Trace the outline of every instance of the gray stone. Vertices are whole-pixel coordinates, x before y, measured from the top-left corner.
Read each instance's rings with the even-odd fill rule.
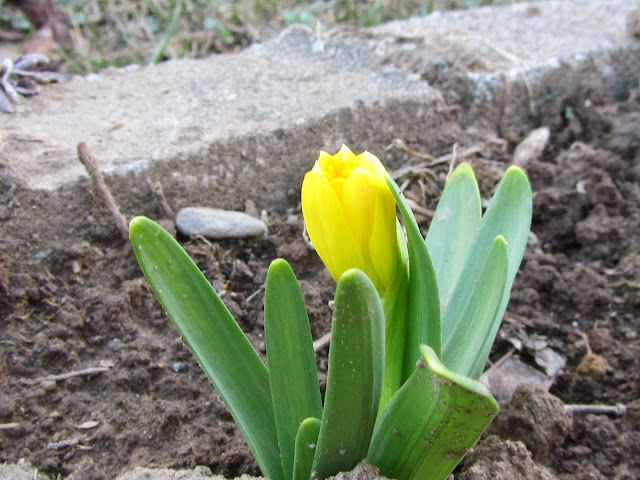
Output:
[[[138,467],[133,470],[120,475],[116,480],[225,480],[223,477],[212,474],[209,468],[200,465],[193,470],[178,470],[163,468],[148,468]],[[377,468],[370,465],[365,461],[361,461],[351,472],[343,472],[326,480],[388,480],[387,478],[380,475]],[[261,477],[254,477],[246,475],[245,474],[235,480],[268,480]],[[22,476],[20,478],[16,480],[22,480]]]
[[[48,477],[41,474],[29,464],[23,460],[21,460],[17,463],[12,463],[0,464],[0,477],[4,480],[48,480]]]
[[[525,169],[529,163],[540,158],[550,138],[550,128],[545,126],[536,129],[530,132],[525,139],[520,142],[515,149],[513,157],[513,163]]]
[[[138,467],[117,477],[117,480],[225,480],[223,476],[213,475],[210,469],[204,466],[199,466],[192,470],[183,469],[177,470],[165,468],[148,468]],[[246,479],[259,480],[261,479],[245,476],[244,475],[237,480]]]
[[[342,472],[326,480],[390,480],[380,474],[378,468],[369,464],[366,460],[362,460],[351,472]]]
[[[251,237],[265,234],[267,230],[265,223],[260,220],[241,212],[217,209],[206,207],[185,207],[178,212],[175,222],[178,230],[181,234],[189,236],[194,235],[202,235],[208,238],[214,239],[237,238]]]
[[[173,362],[171,366],[172,371],[176,373],[186,373],[189,369],[189,365],[184,362]]]

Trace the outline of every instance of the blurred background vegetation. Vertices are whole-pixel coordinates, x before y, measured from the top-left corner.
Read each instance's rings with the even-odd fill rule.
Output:
[[[120,67],[132,63],[143,64],[184,57],[200,58],[211,54],[238,50],[273,36],[289,25],[301,24],[320,32],[336,28],[373,26],[389,20],[427,14],[439,10],[476,7],[488,4],[506,4],[514,1],[484,0],[272,0],[263,1],[250,0],[53,0],[65,9],[71,22],[69,40],[60,50],[59,55],[64,59],[63,70],[70,73],[82,73],[95,72],[110,66]],[[9,8],[5,0],[0,0],[0,41],[17,42],[27,40],[32,33],[32,26],[16,8]]]

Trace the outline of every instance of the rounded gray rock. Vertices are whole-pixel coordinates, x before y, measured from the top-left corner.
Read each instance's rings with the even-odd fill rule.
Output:
[[[175,219],[176,227],[180,233],[187,236],[196,235],[201,235],[211,239],[242,238],[263,235],[267,232],[267,228],[264,222],[258,219],[241,212],[224,210],[205,207],[185,207],[178,212]]]

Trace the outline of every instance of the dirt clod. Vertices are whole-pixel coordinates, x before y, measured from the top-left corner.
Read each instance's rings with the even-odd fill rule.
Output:
[[[599,355],[591,353],[587,353],[580,363],[577,368],[577,372],[582,375],[596,379],[602,379],[610,367],[606,359]]]
[[[502,440],[497,436],[491,435],[477,445],[467,457],[463,471],[457,478],[461,480],[520,480],[525,478],[532,480],[556,480],[556,476],[544,466],[538,465],[532,460],[531,455],[526,446],[521,441]]]
[[[523,442],[527,447],[536,461],[545,461],[553,451],[563,443],[570,430],[572,423],[571,415],[566,412],[562,401],[549,393],[539,385],[529,384],[524,384],[516,389],[506,407],[500,413],[490,428],[490,432],[498,435],[504,439],[514,440]]]

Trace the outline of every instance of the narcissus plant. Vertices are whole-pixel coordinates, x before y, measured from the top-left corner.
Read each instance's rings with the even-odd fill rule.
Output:
[[[468,164],[458,166],[448,180],[425,239],[421,233],[407,202],[378,159],[368,152],[357,155],[344,146],[335,156],[322,152],[312,170],[306,174],[302,188],[302,208],[311,241],[336,282],[326,392],[322,403],[306,307],[296,277],[285,259],[275,259],[269,268],[265,289],[265,333],[268,369],[204,276],[175,239],[154,222],[144,217],[133,218],[129,233],[139,264],[160,302],[229,408],[265,475],[272,480],[319,480],[352,468],[365,458],[387,477],[403,480],[445,480],[498,412],[498,404],[479,380],[507,305],[510,290],[525,249],[531,220],[531,191],[523,171],[511,166],[506,172],[483,215],[475,174]],[[395,218],[397,206],[404,226]]]

